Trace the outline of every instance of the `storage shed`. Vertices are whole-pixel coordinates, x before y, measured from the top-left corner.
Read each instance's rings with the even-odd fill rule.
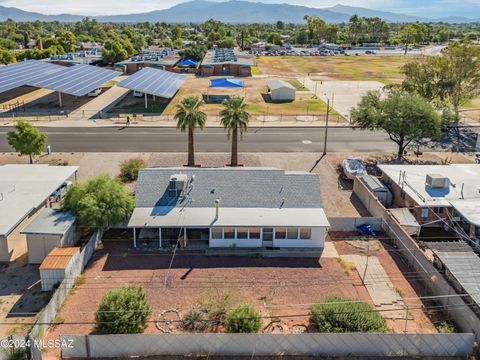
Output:
[[[362,179],[371,192],[375,195],[382,204],[387,207],[392,204],[392,194],[390,190],[376,177],[371,175],[363,175]]]
[[[54,248],[45,258],[39,268],[40,272],[41,284],[42,291],[51,291],[56,284],[61,283],[70,272],[76,260],[80,253],[80,247],[67,247],[63,248]]]
[[[271,80],[267,82],[267,87],[271,100],[276,101],[294,101],[296,94],[296,90],[294,86],[287,82],[282,80]]]
[[[56,247],[66,247],[71,246],[76,242],[75,217],[68,213],[62,212],[56,209],[45,208],[40,211],[36,217],[21,233],[26,235],[27,246],[28,250],[28,260],[30,264],[40,264],[51,251]]]

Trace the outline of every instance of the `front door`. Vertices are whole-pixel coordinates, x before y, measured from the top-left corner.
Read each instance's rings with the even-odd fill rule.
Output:
[[[274,229],[272,228],[263,228],[262,233],[262,246],[265,248],[269,247],[273,247],[273,237]]]

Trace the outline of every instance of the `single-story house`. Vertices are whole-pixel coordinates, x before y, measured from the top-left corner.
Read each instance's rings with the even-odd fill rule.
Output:
[[[20,233],[26,235],[28,254],[28,262],[31,264],[40,264],[51,251],[57,247],[64,247],[73,246],[77,238],[75,228],[75,217],[69,213],[62,212],[58,209],[44,208],[38,214],[33,221]]]
[[[474,244],[480,245],[480,164],[452,164],[448,165],[378,165],[382,172],[381,179],[391,190],[393,197],[393,207],[408,208],[421,226],[443,226],[447,222],[471,239]]]
[[[271,100],[276,101],[294,101],[296,94],[296,90],[294,86],[287,82],[282,80],[274,79],[276,80],[269,80],[267,83],[267,89],[270,96]]]
[[[200,67],[200,75],[205,76],[252,76],[251,67],[254,66],[254,62],[251,56],[245,52],[241,52],[231,49],[217,48],[208,51],[203,60]]]
[[[0,262],[9,262],[13,258],[17,257],[27,251],[26,237],[21,232],[26,225],[31,222],[37,212],[43,208],[48,207],[52,194],[64,184],[66,180],[73,178],[78,170],[78,166],[59,166],[18,164],[16,165],[6,165],[0,166]]]
[[[136,205],[128,224],[133,231],[133,247],[141,245],[149,247],[183,247],[193,249],[222,248],[289,249],[314,249],[321,253],[329,224],[323,208],[318,175],[312,173],[287,171],[271,168],[149,168],[140,170],[136,190]]]

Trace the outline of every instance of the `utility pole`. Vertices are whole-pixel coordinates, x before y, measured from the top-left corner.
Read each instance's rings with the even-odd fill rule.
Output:
[[[329,115],[330,109],[330,100],[327,96],[327,105],[326,120],[324,138],[324,146],[323,155],[326,155],[327,153],[327,148],[328,130]]]

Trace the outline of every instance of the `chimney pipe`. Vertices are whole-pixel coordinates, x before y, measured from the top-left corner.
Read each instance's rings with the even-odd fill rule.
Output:
[[[218,219],[219,215],[219,213],[220,199],[218,198],[216,199],[215,200],[215,204],[216,212],[215,219]]]

